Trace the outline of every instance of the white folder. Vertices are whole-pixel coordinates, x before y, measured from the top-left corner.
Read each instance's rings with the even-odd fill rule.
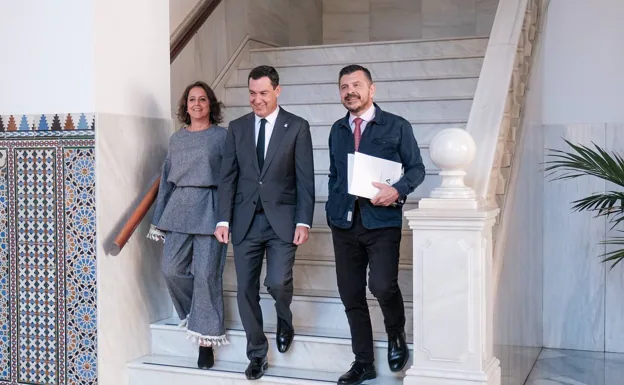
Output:
[[[371,199],[378,193],[379,189],[373,186],[371,182],[377,182],[386,184],[390,186],[397,182],[402,177],[402,163],[391,161],[357,152],[354,154],[348,154],[348,190],[349,194]]]

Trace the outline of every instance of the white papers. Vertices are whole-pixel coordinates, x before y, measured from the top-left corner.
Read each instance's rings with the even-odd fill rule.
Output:
[[[390,186],[397,182],[401,177],[402,173],[402,164],[400,163],[356,152],[355,154],[348,154],[348,188],[349,194],[371,199],[378,193],[379,189],[373,186],[371,182],[378,182],[386,184]]]

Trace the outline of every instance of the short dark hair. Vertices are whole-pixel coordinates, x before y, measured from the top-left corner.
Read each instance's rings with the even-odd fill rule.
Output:
[[[352,64],[344,67],[340,70],[339,75],[339,82],[341,81],[340,80],[343,76],[351,74],[358,71],[362,71],[371,84],[372,82],[373,84],[372,76],[369,70],[361,65]]]
[[[188,96],[191,90],[196,87],[202,88],[206,93],[209,103],[210,112],[209,115],[210,124],[220,124],[223,120],[222,113],[223,103],[219,102],[213,90],[203,81],[197,81],[187,86],[182,96],[179,101],[177,116],[179,121],[183,124],[190,125],[191,121],[190,115],[188,113]]]
[[[279,85],[279,75],[277,71],[274,67],[266,65],[262,65],[254,68],[250,71],[248,78],[248,83],[250,79],[257,80],[264,77],[268,77],[269,78],[274,89]]]

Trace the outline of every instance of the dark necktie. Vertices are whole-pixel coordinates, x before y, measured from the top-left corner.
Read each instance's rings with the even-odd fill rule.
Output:
[[[258,135],[256,150],[259,168],[262,172],[264,162],[265,154],[265,128],[267,120],[263,118],[261,119],[261,123]]]
[[[264,162],[265,154],[265,128],[267,120],[263,118],[261,119],[261,123],[258,135],[257,143],[256,148],[256,152],[260,171],[262,171]],[[263,211],[260,194],[257,199],[256,206],[256,211],[259,212]]]
[[[363,119],[358,117],[354,119],[355,126],[354,131],[354,139],[355,151],[358,151],[360,142],[361,140],[361,125],[363,121]]]

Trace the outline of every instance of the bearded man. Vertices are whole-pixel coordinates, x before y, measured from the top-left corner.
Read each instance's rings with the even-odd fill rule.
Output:
[[[402,371],[408,362],[409,354],[405,333],[405,313],[403,299],[398,283],[399,254],[402,228],[402,206],[409,194],[424,181],[425,169],[411,124],[406,119],[382,110],[374,101],[375,88],[370,71],[360,65],[348,65],[339,72],[339,89],[342,103],[349,112],[333,124],[329,135],[330,170],[326,208],[327,221],[331,229],[335,254],[336,270],[339,293],[349,322],[355,361],[349,371],[339,378],[338,384],[355,385],[376,377],[374,362],[373,335],[366,295],[367,269],[371,267],[368,282],[370,290],[380,304],[388,337],[388,363],[392,372]],[[372,200],[348,194],[348,154],[357,152],[401,163],[403,167],[403,176],[394,185],[372,182],[380,190]]]

